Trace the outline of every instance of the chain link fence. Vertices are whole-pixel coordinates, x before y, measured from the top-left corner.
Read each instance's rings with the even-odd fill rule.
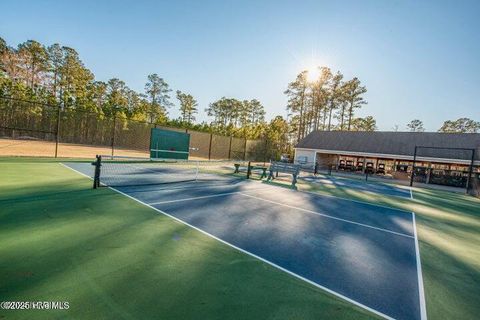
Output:
[[[176,128],[116,117],[106,117],[100,114],[86,111],[80,108],[64,107],[3,97],[0,97],[0,156],[25,156],[91,158],[98,154],[111,154],[115,155],[149,157],[150,128],[158,128],[190,133],[190,158],[205,159],[234,159],[267,162],[272,151],[267,149],[269,144],[264,140],[250,140],[242,138],[223,136],[206,132],[201,132],[183,128]]]

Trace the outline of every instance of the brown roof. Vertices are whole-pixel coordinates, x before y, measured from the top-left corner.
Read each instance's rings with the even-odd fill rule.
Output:
[[[415,146],[441,147],[458,148],[466,148],[475,149],[475,160],[480,160],[480,134],[476,133],[447,133],[425,132],[359,132],[337,131],[313,131],[297,144],[297,148],[319,149],[337,151],[398,155],[413,156]],[[472,151],[448,150],[418,149],[417,156],[441,158],[470,160]]]

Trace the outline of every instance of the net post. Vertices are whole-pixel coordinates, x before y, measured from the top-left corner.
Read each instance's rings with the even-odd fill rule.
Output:
[[[410,179],[410,187],[412,187],[413,186],[413,182],[415,170],[415,166],[417,151],[417,146],[415,146],[414,153],[413,161],[412,166],[412,171]]]
[[[96,161],[92,162],[92,166],[93,164],[95,167],[93,184],[93,188],[96,189],[100,186],[100,171],[102,158],[100,155],[96,155]]]
[[[247,167],[247,179],[249,179],[251,175],[251,163],[249,160]]]

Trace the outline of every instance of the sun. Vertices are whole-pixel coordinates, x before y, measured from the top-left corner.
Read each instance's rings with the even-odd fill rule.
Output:
[[[307,79],[309,82],[313,82],[317,80],[319,80],[318,79],[320,75],[320,71],[318,66],[314,66],[316,67],[311,67],[307,69]]]

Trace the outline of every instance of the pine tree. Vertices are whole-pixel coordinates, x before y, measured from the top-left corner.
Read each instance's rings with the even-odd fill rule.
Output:
[[[421,120],[415,119],[408,124],[407,125],[407,129],[412,132],[424,132],[425,130],[423,126],[423,122]]]
[[[170,101],[170,97],[168,94],[172,91],[167,84],[163,78],[161,78],[156,74],[152,74],[148,76],[148,81],[145,86],[145,93],[149,100],[150,105],[149,116],[149,121],[152,123],[160,122],[166,118],[167,113],[166,109],[173,105]]]
[[[23,57],[23,68],[25,68],[25,73],[28,77],[24,79],[33,91],[36,85],[40,85],[43,79],[42,78],[47,70],[48,68],[47,62],[48,56],[46,50],[44,46],[38,42],[33,40],[29,40],[18,46],[18,51],[19,55]]]
[[[309,87],[307,76],[308,71],[302,71],[299,75],[298,73],[296,80],[288,84],[288,88],[284,93],[289,97],[288,101],[287,110],[293,114],[293,115],[298,114],[297,141],[297,142],[301,140],[306,134],[305,121],[304,114],[307,107],[307,95]]]
[[[330,91],[328,99],[328,126],[327,130],[330,131],[331,129],[332,122],[331,121],[333,112],[338,109],[342,102],[342,83],[343,75],[339,72],[338,72],[333,76],[330,87]]]
[[[176,96],[180,103],[180,111],[182,119],[182,121],[186,123],[191,124],[195,121],[195,116],[193,115],[198,112],[197,108],[198,104],[196,100],[194,99],[192,95],[184,93],[183,93],[179,90],[176,91]]]
[[[361,86],[361,81],[356,77],[351,80],[347,81],[344,85],[343,90],[345,96],[346,110],[347,122],[348,124],[346,129],[350,132],[352,119],[354,118],[355,110],[360,108],[367,103],[362,96],[367,90],[365,86]],[[341,116],[342,120],[341,125],[341,130],[345,129],[344,128],[344,118],[345,114],[343,112]]]
[[[444,122],[442,126],[438,131],[438,132],[449,133],[476,133],[480,131],[480,122],[478,122],[468,118],[460,118],[456,120],[448,120]]]

